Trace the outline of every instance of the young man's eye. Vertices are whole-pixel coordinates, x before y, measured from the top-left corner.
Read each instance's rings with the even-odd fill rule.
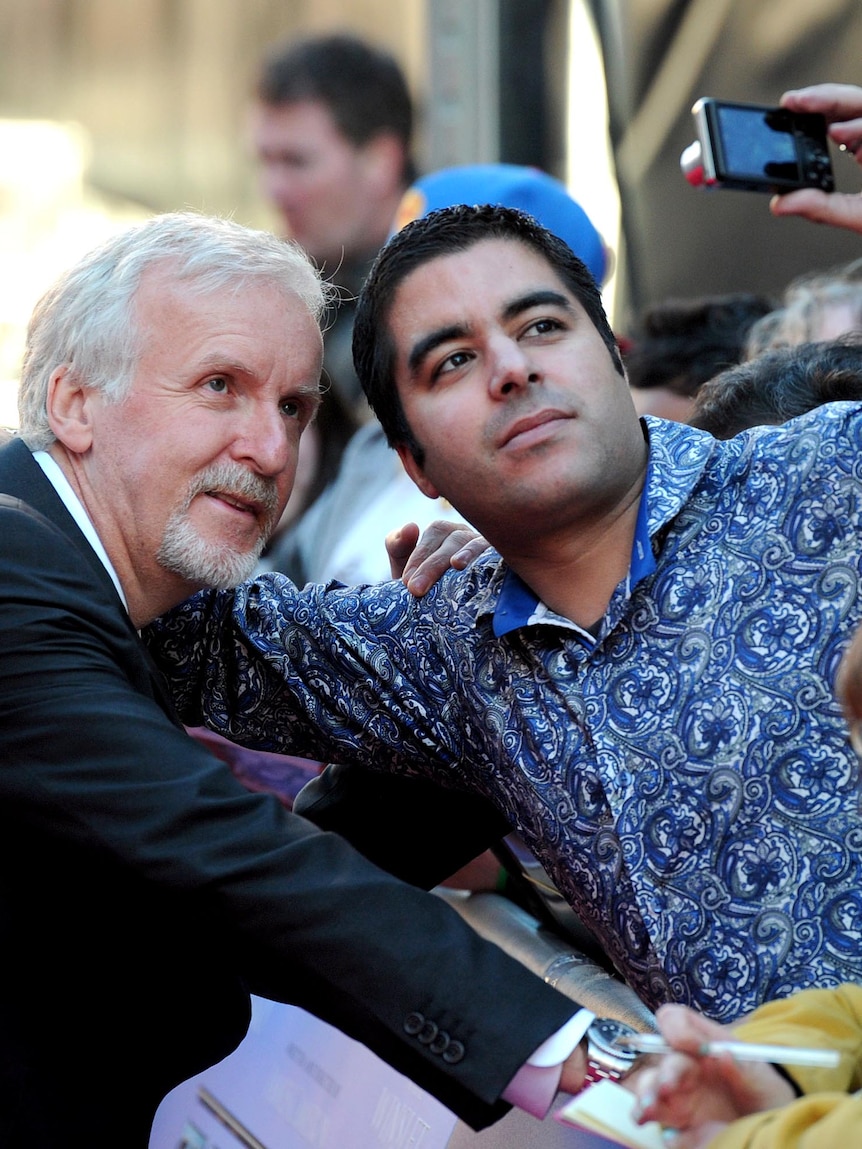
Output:
[[[545,334],[562,329],[562,325],[559,320],[553,318],[545,317],[533,322],[528,329],[531,332],[537,334]]]
[[[433,374],[435,378],[448,372],[459,368],[469,361],[470,355],[465,351],[460,351],[452,353],[448,356],[438,365]]]

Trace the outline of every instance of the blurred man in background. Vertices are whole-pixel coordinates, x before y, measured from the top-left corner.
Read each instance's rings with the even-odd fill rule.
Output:
[[[327,333],[325,367],[338,398],[354,417],[365,418],[365,403],[353,371],[350,345],[353,311],[352,300],[362,285],[374,255],[388,236],[400,199],[416,174],[411,156],[413,105],[404,74],[393,56],[353,36],[333,35],[288,42],[277,46],[263,62],[257,81],[250,121],[251,140],[260,165],[262,192],[281,217],[285,233],[297,241],[341,291],[341,303],[334,323]]]

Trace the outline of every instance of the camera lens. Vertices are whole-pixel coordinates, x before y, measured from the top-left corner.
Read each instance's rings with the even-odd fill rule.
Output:
[[[683,151],[680,160],[681,169],[688,183],[694,187],[702,187],[705,182],[705,175],[703,163],[702,148],[699,141],[695,141]]]

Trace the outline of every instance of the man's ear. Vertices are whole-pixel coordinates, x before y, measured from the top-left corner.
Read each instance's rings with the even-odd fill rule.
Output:
[[[402,444],[396,448],[402,464],[406,472],[423,494],[432,499],[438,498],[440,493],[423,472],[421,466],[417,463],[410,450],[406,445]]]
[[[83,454],[91,447],[93,435],[92,406],[93,390],[77,381],[69,365],[65,364],[54,369],[49,380],[46,407],[49,425],[58,441],[74,454]]]
[[[405,163],[404,143],[392,132],[381,131],[362,145],[363,158],[369,182],[381,197],[386,197],[402,186]]]

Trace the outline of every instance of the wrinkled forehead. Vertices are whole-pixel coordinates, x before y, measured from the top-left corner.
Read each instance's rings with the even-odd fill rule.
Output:
[[[320,331],[328,300],[327,294],[314,268],[299,263],[289,269],[246,270],[223,264],[206,267],[187,266],[171,256],[152,264],[142,272],[134,293],[133,306],[138,310],[157,300],[181,302],[187,300],[197,303],[210,301],[229,311],[233,305],[240,307],[248,297],[268,298],[276,308],[297,319],[308,318]]]

